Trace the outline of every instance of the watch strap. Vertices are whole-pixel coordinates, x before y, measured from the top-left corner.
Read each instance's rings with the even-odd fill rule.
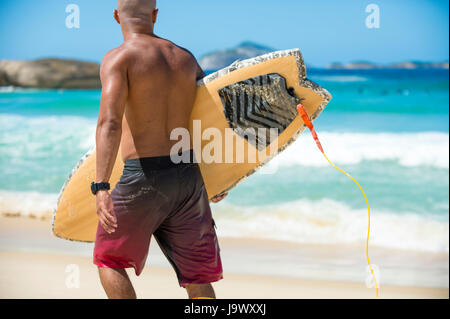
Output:
[[[93,182],[91,184],[91,191],[95,196],[99,190],[109,190],[110,188],[110,184],[106,182],[97,183]]]

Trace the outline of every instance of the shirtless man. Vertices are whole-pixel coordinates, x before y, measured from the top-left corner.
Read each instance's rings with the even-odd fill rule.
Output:
[[[170,132],[177,127],[187,128],[196,93],[196,81],[204,75],[194,57],[187,51],[164,39],[158,37],[152,32],[158,13],[155,0],[118,0],[118,10],[114,10],[114,17],[121,27],[125,43],[106,54],[101,65],[102,92],[96,139],[97,150],[96,182],[91,185],[96,196],[99,221],[94,251],[94,262],[99,268],[100,279],[108,298],[137,298],[125,269],[133,267],[137,275],[141,274],[147,255],[152,234],[176,272],[180,286],[185,287],[190,298],[216,298],[211,283],[222,279],[222,267],[219,252],[219,248],[207,195],[198,166],[192,162],[193,152],[189,152],[190,163],[175,164],[171,159],[171,148],[177,141],[170,141]],[[122,177],[110,195],[108,183],[120,145],[125,166]],[[224,196],[212,201],[220,201]]]

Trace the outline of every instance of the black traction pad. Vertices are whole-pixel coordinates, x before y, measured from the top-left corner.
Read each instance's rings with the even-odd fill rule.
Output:
[[[224,107],[224,113],[230,127],[237,134],[246,140],[260,151],[262,151],[288,127],[298,114],[296,108],[302,99],[296,96],[292,88],[287,88],[285,78],[276,73],[262,75],[232,84],[221,89],[218,92]],[[270,129],[277,129],[277,134],[271,134]]]

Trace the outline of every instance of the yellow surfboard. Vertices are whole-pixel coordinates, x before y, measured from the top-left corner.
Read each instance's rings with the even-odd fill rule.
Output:
[[[191,116],[190,132],[191,144],[200,167],[209,198],[226,192],[255,172],[288,146],[304,131],[305,125],[295,109],[300,102],[312,119],[316,119],[332,97],[327,91],[306,78],[306,68],[301,54],[298,49],[270,53],[251,59],[235,62],[230,66],[206,77],[198,82],[198,88],[195,102]],[[94,241],[98,222],[95,197],[90,193],[90,183],[95,180],[95,152],[91,151],[82,158],[62,188],[53,218],[53,231],[56,236],[71,240],[89,242]],[[118,155],[110,180],[112,188],[117,183],[123,170],[123,162]]]

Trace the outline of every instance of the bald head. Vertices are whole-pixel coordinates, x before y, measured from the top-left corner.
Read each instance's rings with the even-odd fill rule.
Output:
[[[114,16],[117,22],[122,25],[142,25],[153,28],[156,21],[158,11],[156,8],[156,0],[118,0],[117,5],[117,10],[114,11]]]
[[[118,10],[119,14],[123,16],[125,15],[131,17],[139,17],[145,15],[151,15],[156,8],[156,0],[118,0]]]

